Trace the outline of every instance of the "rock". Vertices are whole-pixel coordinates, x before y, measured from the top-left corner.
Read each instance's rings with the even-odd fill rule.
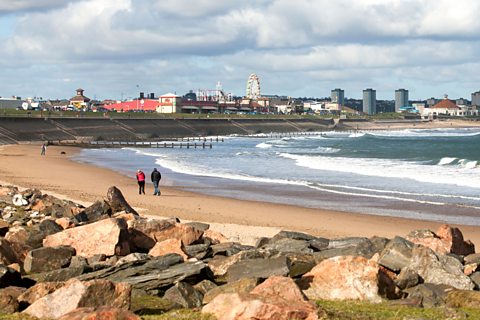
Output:
[[[0,236],[3,237],[4,237],[9,230],[10,225],[9,227],[8,221],[7,223],[5,220],[0,220]]]
[[[294,319],[303,319],[314,320],[318,319],[317,311],[314,305],[307,301],[292,279],[281,277],[272,277],[252,290],[251,294],[241,294],[235,293],[221,294],[216,297],[202,309],[202,313],[208,313],[213,314],[218,320],[237,320],[256,319],[260,320],[275,319],[281,320]]]
[[[289,270],[289,276],[293,278],[301,276],[306,273],[310,271],[317,264],[313,256],[313,255],[298,253],[291,253],[286,255],[287,259],[287,263]]]
[[[273,237],[270,241],[271,242],[275,242],[281,239],[290,239],[297,240],[310,241],[315,239],[317,238],[311,235],[299,232],[291,231],[284,231],[282,230]]]
[[[89,266],[83,265],[75,266],[54,270],[47,272],[32,274],[28,275],[28,279],[29,278],[37,282],[48,282],[63,281],[67,281],[72,278],[77,277],[87,272],[91,272],[93,270]]]
[[[0,265],[0,288],[3,288],[11,286],[15,286],[24,287],[21,275],[19,272],[11,268],[7,267],[3,265]]]
[[[20,207],[20,206],[24,206],[28,205],[28,201],[25,199],[24,199],[23,195],[19,194],[16,194],[12,197],[12,201],[13,205]]]
[[[471,254],[464,257],[464,260],[465,264],[470,264],[475,263],[479,265],[480,265],[480,253],[473,253],[475,254]]]
[[[70,264],[71,258],[75,255],[75,251],[72,247],[66,246],[61,246],[57,247],[45,247],[32,250],[27,255],[25,259],[24,265],[24,269],[26,273],[32,273],[45,272],[54,270],[66,267]]]
[[[218,255],[231,256],[238,253],[242,251],[245,251],[255,249],[255,247],[251,246],[242,245],[238,243],[232,242],[225,242],[227,243],[222,243],[214,245],[211,245],[212,255],[214,256]]]
[[[412,257],[411,262],[408,267],[409,268],[416,271],[424,280],[427,283],[448,285],[461,290],[470,290],[474,288],[474,285],[470,278],[463,273],[463,265],[456,259],[450,256],[444,255],[437,255],[429,248],[422,246],[415,246],[412,251]]]
[[[24,313],[40,318],[48,318],[57,319],[74,310],[81,307],[93,307],[108,306],[120,308],[129,309],[130,305],[131,286],[124,283],[119,283],[115,284],[107,280],[95,280],[83,282],[76,279],[71,279],[65,285],[52,293],[41,298],[24,310]]]
[[[310,248],[311,248],[315,251],[321,251],[327,249],[329,245],[330,240],[329,239],[321,238],[316,238],[308,241],[309,243]]]
[[[44,219],[39,225],[39,229],[45,236],[57,233],[64,230],[64,228],[63,228],[54,221],[49,219]]]
[[[203,295],[199,292],[193,287],[189,284],[184,282],[179,282],[172,287],[167,290],[164,295],[164,299],[165,299],[185,308],[190,308],[201,307],[202,303]]]
[[[20,258],[17,255],[12,245],[8,240],[4,239],[0,239],[0,259],[1,263],[7,265],[20,262]]]
[[[188,260],[188,256],[183,252],[182,248],[182,244],[180,240],[174,239],[169,239],[159,242],[157,242],[153,248],[149,251],[149,255],[156,257],[166,255],[166,254],[175,253],[181,256],[184,260]]]
[[[88,257],[98,254],[105,254],[106,256],[119,255],[125,255],[130,253],[127,236],[127,226],[124,220],[112,218],[102,220],[89,224],[66,230],[46,237],[43,243],[45,247],[50,247],[62,245],[68,245],[75,248],[77,255]]]
[[[455,227],[451,227],[448,225],[443,225],[439,227],[436,233],[439,238],[446,244],[447,248],[450,248],[449,252],[459,255],[467,255],[475,253],[475,248],[474,244],[470,241],[464,241],[463,235],[459,229]]]
[[[211,270],[215,276],[219,277],[225,276],[227,272],[229,267],[238,262],[243,260],[250,259],[256,259],[260,258],[261,259],[266,257],[261,251],[255,250],[248,250],[246,251],[241,251],[231,256],[226,257],[221,255],[214,256],[214,258],[208,261],[208,265]]]
[[[476,272],[471,275],[470,274],[470,278],[475,285],[475,288],[478,289],[480,288],[480,272]]]
[[[360,237],[346,237],[348,238],[330,239],[329,241],[329,245],[327,249],[338,249],[350,247],[355,247],[362,242],[363,242],[369,239],[368,238]]]
[[[129,222],[129,230],[135,230],[147,236],[156,242],[160,242],[169,239],[176,239],[181,240],[183,245],[189,245],[200,239],[203,233],[202,231],[198,230],[191,226],[179,223],[174,223],[169,220],[155,220],[140,219]]]
[[[51,293],[64,286],[65,282],[45,282],[43,283],[38,283],[33,286],[29,288],[20,295],[17,300],[22,304],[26,305],[30,305],[41,298]]]
[[[402,290],[410,288],[415,286],[419,284],[421,280],[417,272],[408,268],[403,268],[400,273],[394,281],[397,287],[398,287]]]
[[[87,221],[92,222],[108,218],[112,215],[112,209],[109,204],[105,201],[97,201],[90,206],[86,208],[83,212],[86,217]]]
[[[443,306],[445,298],[448,292],[452,290],[452,287],[444,285],[438,285],[429,283],[425,283],[405,290],[408,295],[408,299],[416,299],[421,301],[420,305],[425,308],[432,308],[436,307]]]
[[[362,300],[377,303],[381,302],[383,297],[389,298],[394,296],[394,284],[384,273],[378,264],[373,260],[369,260],[363,257],[357,256],[338,256],[323,261],[313,268],[310,272],[303,275],[300,284],[306,295],[311,299],[316,300],[320,299],[333,300]]]
[[[6,288],[0,289],[0,314],[9,314],[14,313],[19,311],[20,305],[17,299],[26,289],[24,288],[11,286]]]
[[[59,225],[64,229],[67,229],[75,227],[75,225],[70,218],[64,217],[60,218],[58,218],[54,221]]]
[[[99,262],[103,262],[106,261],[106,255],[104,254],[97,254],[92,256],[91,256],[87,258],[87,262],[89,265],[94,264]]]
[[[448,292],[445,299],[446,306],[452,308],[473,308],[478,309],[480,306],[480,292],[476,291],[458,290],[453,290]]]
[[[412,255],[413,243],[403,238],[397,236],[388,243],[385,248],[381,253],[378,262],[381,265],[393,271],[398,272],[409,265]]]
[[[143,253],[132,253],[128,255],[121,258],[116,262],[115,261],[115,266],[119,266],[125,263],[131,262],[140,261],[144,260],[145,261],[150,259],[151,257],[150,255]]]
[[[204,295],[209,291],[219,286],[216,285],[216,284],[209,280],[202,280],[202,281],[194,285],[193,287],[199,292],[203,295]]]
[[[474,263],[470,264],[465,264],[464,267],[464,274],[468,276],[469,276],[478,270],[478,264]]]
[[[252,259],[239,261],[229,267],[226,275],[228,282],[232,282],[238,280],[242,278],[263,278],[265,279],[272,276],[277,275],[285,276],[289,274],[289,268],[286,256],[281,256],[276,258],[258,259]]]
[[[217,286],[206,292],[203,297],[203,304],[207,304],[211,302],[214,298],[221,294],[229,293],[246,294],[253,290],[259,283],[261,279],[255,278],[243,278],[236,281],[222,285],[223,286]]]
[[[210,226],[209,224],[198,222],[187,222],[189,223],[184,223],[184,225],[193,227],[195,229],[204,232],[208,230],[209,230]]]
[[[141,318],[130,311],[124,309],[106,306],[95,308],[78,308],[66,314],[59,318],[59,320],[98,320],[102,319],[107,320],[141,320]]]
[[[229,239],[219,232],[209,229],[204,231],[203,237],[206,238],[210,239],[212,244],[219,244],[229,242]]]
[[[182,249],[187,255],[187,256],[196,258],[200,260],[205,259],[205,258],[210,256],[211,252],[209,243],[202,243],[204,244],[199,244],[186,246]]]
[[[107,194],[108,203],[111,208],[113,213],[123,211],[137,215],[139,214],[128,204],[123,195],[119,189],[113,186],[108,189]]]
[[[304,240],[300,240],[288,238],[283,238],[272,241],[262,247],[264,249],[275,250],[279,252],[286,253],[290,252],[299,253],[313,253],[313,249],[309,247],[310,245],[308,241]]]
[[[69,267],[81,267],[83,268],[88,266],[88,262],[87,258],[80,256],[73,256],[70,261],[70,263]]]
[[[142,290],[150,294],[159,294],[161,290],[166,288],[180,281],[187,281],[190,283],[197,283],[202,280],[210,278],[209,271],[205,263],[201,262],[189,262],[183,263],[183,258],[176,254],[169,254],[169,255],[158,257],[143,261],[137,261],[125,263],[121,265],[111,267],[79,276],[78,279],[82,280],[99,279],[107,279],[116,282],[125,282],[131,284],[135,290]]]

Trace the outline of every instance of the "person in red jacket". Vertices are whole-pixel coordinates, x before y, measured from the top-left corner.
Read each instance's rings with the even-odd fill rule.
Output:
[[[140,169],[138,170],[137,171],[136,176],[139,187],[139,194],[145,194],[145,175]]]

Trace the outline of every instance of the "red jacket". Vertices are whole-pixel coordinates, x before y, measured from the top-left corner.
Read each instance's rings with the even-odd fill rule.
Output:
[[[141,171],[139,172],[137,172],[136,175],[137,181],[142,182],[140,181],[145,181],[145,174]]]

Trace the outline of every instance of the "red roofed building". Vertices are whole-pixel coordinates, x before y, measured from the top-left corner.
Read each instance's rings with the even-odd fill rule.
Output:
[[[140,99],[136,100],[119,102],[107,105],[104,105],[104,108],[110,110],[114,110],[118,112],[125,112],[146,111],[155,112],[159,105],[159,101],[156,99]]]
[[[429,108],[425,108],[423,111],[422,116],[427,117],[431,117],[439,115],[458,116],[465,116],[478,115],[478,111],[475,107],[465,105],[459,106],[453,101],[449,99],[447,95],[445,95],[445,98],[436,104]]]

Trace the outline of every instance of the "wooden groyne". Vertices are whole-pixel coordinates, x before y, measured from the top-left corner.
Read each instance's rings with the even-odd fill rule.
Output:
[[[85,148],[124,148],[128,147],[143,148],[168,148],[205,149],[213,149],[213,143],[205,142],[206,141],[200,142],[169,142],[164,141],[158,142],[136,141],[49,141],[48,144],[50,145],[67,146],[71,146]]]

